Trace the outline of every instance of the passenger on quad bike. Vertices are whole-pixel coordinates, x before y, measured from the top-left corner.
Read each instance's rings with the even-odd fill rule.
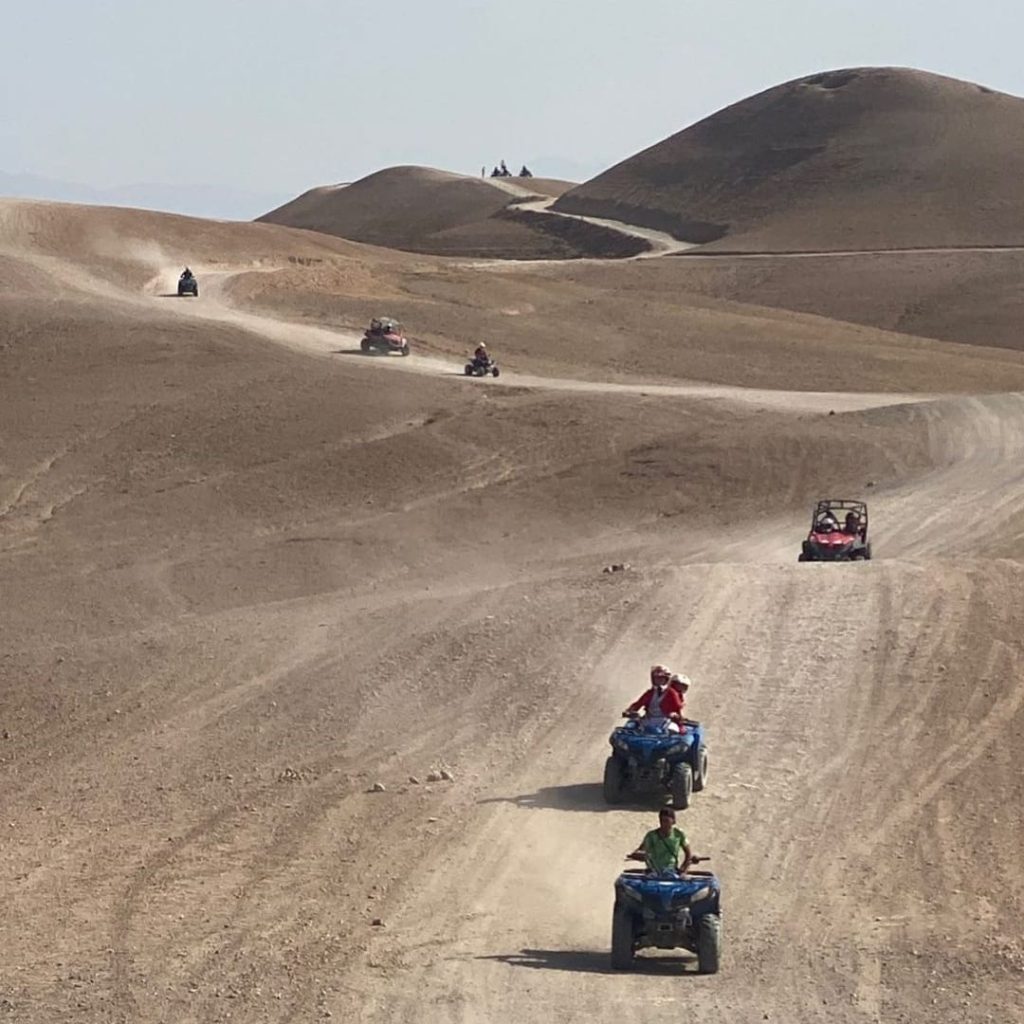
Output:
[[[670,677],[669,686],[679,695],[680,701],[680,715],[685,707],[686,694],[691,684],[689,677],[674,672]]]
[[[623,712],[623,717],[630,717],[644,710],[646,720],[652,722],[662,722],[669,719],[668,729],[678,731],[683,704],[680,691],[669,685],[672,673],[663,665],[654,665],[651,670],[651,687],[646,691]]]
[[[638,860],[645,863],[649,871],[660,874],[666,872],[675,872],[685,874],[692,860],[692,852],[685,833],[675,826],[676,818],[674,808],[664,807],[659,810],[659,827],[646,833],[639,847],[627,856],[627,859]]]

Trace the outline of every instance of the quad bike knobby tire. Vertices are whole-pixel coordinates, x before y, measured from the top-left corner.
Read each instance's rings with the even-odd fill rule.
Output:
[[[694,775],[693,782],[693,791],[698,792],[703,791],[706,785],[708,769],[708,757],[707,748],[701,743],[697,754],[698,772]]]
[[[716,974],[719,969],[721,945],[721,917],[717,914],[705,914],[698,922],[697,947],[698,969],[700,974]]]
[[[606,803],[611,804],[621,803],[623,796],[624,783],[621,763],[613,756],[608,756],[605,765],[603,779],[603,796]]]
[[[673,807],[678,810],[684,810],[689,807],[691,795],[694,788],[694,781],[692,769],[689,764],[679,764],[674,767],[670,777],[669,784]]]
[[[627,970],[633,967],[634,963],[633,932],[633,922],[630,913],[616,905],[613,911],[611,950],[611,967],[616,970]]]

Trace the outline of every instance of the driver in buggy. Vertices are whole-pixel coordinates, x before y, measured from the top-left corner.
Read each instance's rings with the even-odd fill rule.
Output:
[[[815,532],[827,534],[835,532],[839,529],[839,524],[835,517],[831,511],[826,511],[819,519],[815,526]]]
[[[860,519],[856,512],[851,510],[846,514],[844,524],[843,532],[852,535],[858,535],[860,532]]]
[[[647,690],[623,712],[623,717],[631,717],[642,710],[645,722],[665,724],[669,731],[679,732],[683,702],[680,690],[670,685],[672,673],[664,665],[654,665],[651,670],[651,687]]]

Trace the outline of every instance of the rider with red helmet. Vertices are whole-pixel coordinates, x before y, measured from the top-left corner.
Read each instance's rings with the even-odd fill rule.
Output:
[[[680,691],[670,685],[672,674],[670,670],[662,665],[654,665],[650,672],[651,686],[622,713],[627,716],[644,711],[646,721],[668,720],[676,725],[680,719],[683,705]]]

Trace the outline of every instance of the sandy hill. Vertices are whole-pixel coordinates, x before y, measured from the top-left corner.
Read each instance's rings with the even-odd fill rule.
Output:
[[[424,167],[403,166],[384,169],[348,185],[315,187],[286,204],[260,217],[260,221],[308,229],[389,248],[446,255],[485,255],[539,257],[580,255],[577,248],[515,219],[514,206],[528,197],[555,197],[571,187],[572,183],[536,178],[476,178]]]
[[[271,224],[231,225],[128,211],[0,202],[0,804],[3,808],[0,1018],[23,1022],[364,1020],[371,1024],[547,1019],[678,1024],[681,998],[697,1020],[985,1022],[1022,1019],[1024,658],[1021,654],[1024,402],[1019,395],[856,395],[836,386],[911,391],[1024,389],[1024,354],[925,340],[673,288],[659,277],[682,260],[518,266],[413,256]],[[697,979],[689,956],[644,957],[632,973],[608,969],[612,880],[653,819],[658,797],[608,807],[599,785],[611,727],[658,659],[694,677],[688,707],[709,729],[712,775],[680,822],[723,879],[726,943],[721,974]],[[810,500],[831,490],[870,496],[876,560],[858,565],[796,565]],[[380,306],[408,321],[417,347],[407,360],[362,357],[352,328]],[[484,329],[508,371],[498,380],[466,381],[458,358]],[[167,296],[183,261],[200,275],[200,300]]]
[[[849,254],[815,257],[769,255],[746,258],[695,256],[656,261],[617,269],[598,265],[579,272],[589,284],[619,288],[624,280],[633,279],[652,297],[659,295],[667,302],[685,295],[684,301],[693,302],[698,294],[718,299],[815,314],[837,321],[846,321],[913,335],[977,345],[1022,349],[1024,342],[1020,327],[1024,313],[1024,251],[1005,250],[973,251],[948,250],[929,252]]]
[[[556,209],[618,219],[670,231],[681,239],[741,250],[805,250],[1022,244],[1024,231],[1024,100],[977,85],[918,71],[889,68],[864,68],[825,72],[778,86],[727,108],[628,159],[559,198]]]

